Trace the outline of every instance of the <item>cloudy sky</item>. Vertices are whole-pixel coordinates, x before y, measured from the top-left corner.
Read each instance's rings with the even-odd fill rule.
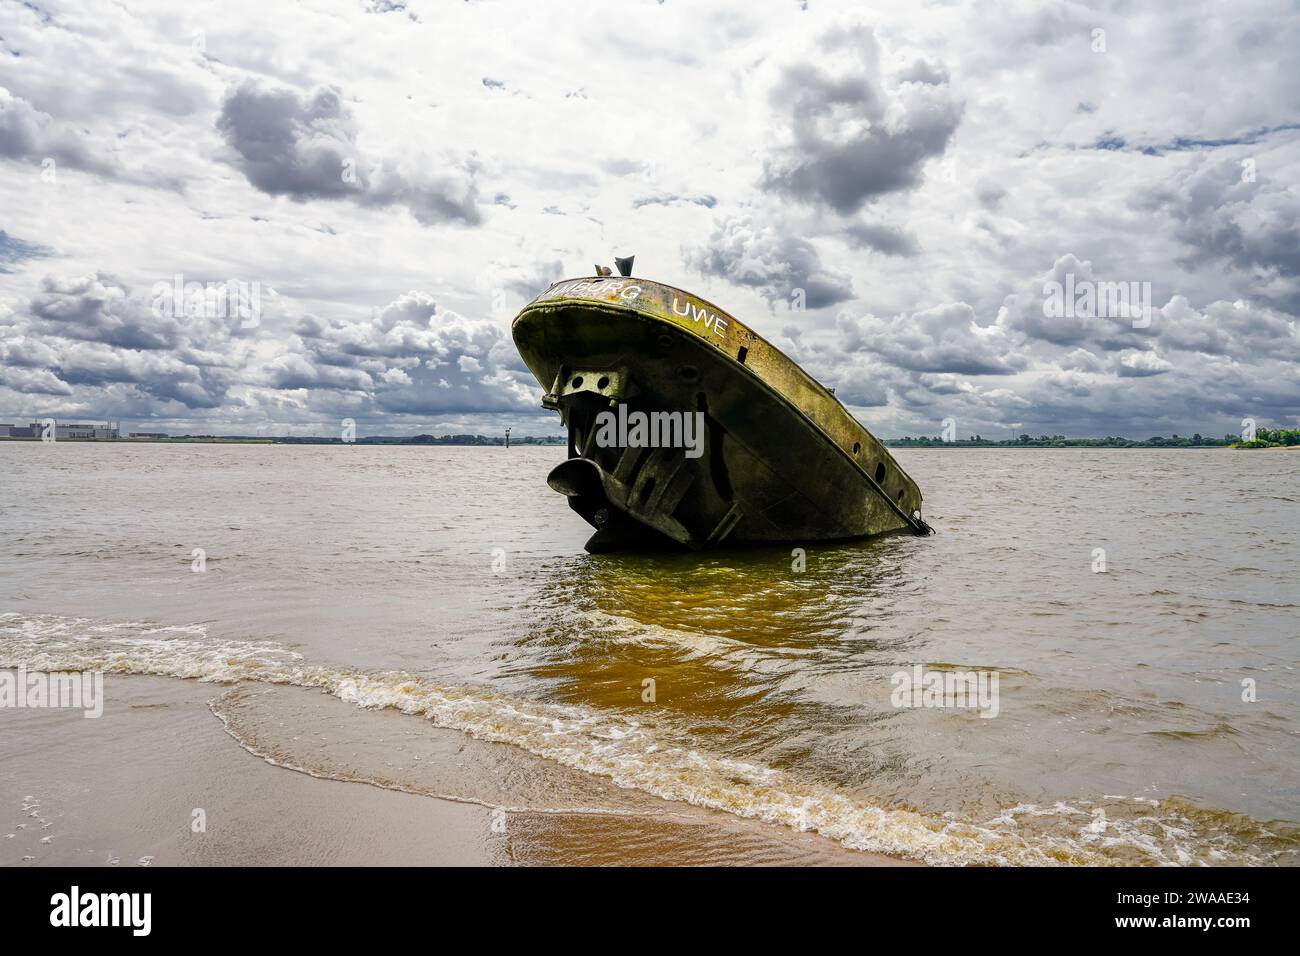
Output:
[[[509,339],[509,319],[549,282],[635,252],[638,273],[706,296],[788,351],[880,435],[935,434],[953,417],[959,434],[1227,434],[1249,416],[1261,424],[1296,425],[1300,411],[1300,10],[1290,3],[871,3],[639,0],[605,4],[493,0],[229,0],[177,3],[6,0],[0,4],[0,420],[115,418],[134,429],[336,434],[342,418],[356,419],[359,433],[559,433]],[[1151,309],[1048,314],[1046,288],[1064,283],[1150,283]],[[247,290],[256,315],[217,300],[173,302],[159,290],[179,281]]]

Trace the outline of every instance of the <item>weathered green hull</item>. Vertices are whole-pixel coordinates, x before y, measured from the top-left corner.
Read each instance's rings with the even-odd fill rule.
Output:
[[[922,498],[918,487],[880,443],[825,389],[780,351],[730,315],[699,298],[663,284],[626,277],[595,277],[558,282],[519,312],[511,329],[520,354],[545,391],[544,406],[558,410],[569,432],[570,460],[555,469],[548,480],[597,531],[587,546],[593,552],[669,540],[693,549],[748,542],[793,542],[844,539],[904,530],[929,531],[920,517]],[[635,411],[702,412],[705,425],[702,455],[689,458],[682,448],[607,447],[596,442],[596,416],[621,404]]]

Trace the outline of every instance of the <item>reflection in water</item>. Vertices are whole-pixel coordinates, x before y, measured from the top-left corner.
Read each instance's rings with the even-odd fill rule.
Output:
[[[802,770],[825,783],[854,785],[900,772],[906,760],[889,728],[900,715],[890,706],[891,674],[911,664],[914,640],[906,631],[879,626],[897,600],[919,599],[920,584],[908,577],[908,556],[925,541],[905,535],[805,549],[802,571],[788,547],[696,554],[583,556],[550,565],[540,579],[515,666],[550,685],[550,693],[570,703],[640,712],[682,740],[698,740],[731,758],[760,760],[773,768]],[[827,742],[840,735],[839,751],[828,761]]]

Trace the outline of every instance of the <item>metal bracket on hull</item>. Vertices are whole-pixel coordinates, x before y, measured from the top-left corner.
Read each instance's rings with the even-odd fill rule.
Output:
[[[744,512],[739,503],[734,503],[706,538],[706,544],[711,547],[716,546],[722,542],[730,533],[743,516]]]
[[[561,367],[550,392],[544,398],[543,406],[557,410],[568,399],[586,395],[605,400],[611,404],[624,401],[637,395],[637,388],[625,369],[620,368],[602,369],[574,369]]]
[[[550,390],[544,394],[541,403],[543,408],[554,411],[559,411],[559,396],[560,390],[563,384],[567,379],[567,370],[562,364],[558,370],[555,378]]]

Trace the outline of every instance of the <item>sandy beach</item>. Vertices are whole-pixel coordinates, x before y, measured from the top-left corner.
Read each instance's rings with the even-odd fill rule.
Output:
[[[762,865],[889,865],[902,861],[843,849],[822,838],[735,820],[724,814],[647,800],[639,812],[629,805],[611,813],[517,812],[396,789],[414,785],[389,778],[383,784],[329,779],[277,764],[272,757],[253,754],[230,733],[215,703],[239,688],[158,678],[110,676],[106,681],[113,720],[84,719],[76,710],[23,710],[6,713],[0,756],[7,771],[0,783],[0,866],[352,865],[722,865],[739,862]],[[492,748],[455,733],[428,728],[422,755],[428,775],[454,773],[457,761],[493,762]],[[398,733],[399,714],[370,713],[366,728],[382,735]],[[365,741],[353,726],[348,745],[383,747],[383,740]],[[505,760],[486,772],[509,770]],[[354,709],[333,699],[340,712]],[[201,809],[204,829],[194,825]]]

